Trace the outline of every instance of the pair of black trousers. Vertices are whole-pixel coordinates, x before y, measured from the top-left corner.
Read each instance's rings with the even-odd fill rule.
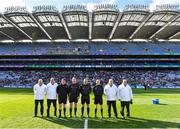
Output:
[[[107,101],[108,110],[108,114],[110,118],[111,116],[111,105],[113,108],[113,112],[114,110],[115,117],[117,117],[117,110],[116,105],[116,101]]]
[[[38,106],[40,102],[40,111],[41,115],[43,115],[44,109],[44,100],[35,100],[35,106],[34,111],[34,115],[37,116],[38,110]]]
[[[56,116],[57,108],[56,99],[47,99],[47,116],[51,115],[50,114],[50,109],[51,103],[53,103],[54,111],[54,116]]]
[[[124,109],[126,106],[127,112],[127,116],[130,116],[130,101],[121,101],[121,115],[124,116]]]

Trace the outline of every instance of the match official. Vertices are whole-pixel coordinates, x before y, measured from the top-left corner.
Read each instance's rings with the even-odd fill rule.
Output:
[[[63,105],[64,118],[65,116],[66,118],[66,108],[68,93],[68,87],[65,79],[61,79],[61,83],[60,84],[57,88],[58,99],[59,107],[59,119],[61,117],[62,105]]]
[[[79,97],[80,92],[80,88],[78,82],[77,84],[77,80],[74,76],[72,79],[72,83],[69,87],[69,95],[70,109],[70,117],[72,117],[72,107],[74,102],[74,114],[76,118],[77,109],[77,105]]]
[[[89,106],[90,102],[90,98],[91,88],[89,84],[88,83],[87,79],[84,79],[83,82],[82,86],[80,87],[81,99],[81,105],[82,103],[81,112],[82,113],[81,117],[84,117],[84,105],[86,102],[87,112],[87,117],[89,117],[90,107]]]
[[[37,84],[36,85],[35,84],[33,88],[34,94],[35,105],[34,110],[34,117],[36,117],[38,112],[38,106],[39,102],[41,107],[40,108],[40,113],[41,115],[39,116],[43,117],[44,108],[43,104],[44,106],[44,99],[46,92],[46,85],[43,84],[43,80],[41,79],[39,79]]]
[[[116,100],[118,89],[114,83],[113,85],[113,80],[111,79],[110,78],[108,83],[104,88],[104,94],[105,94],[107,99],[108,113],[109,119],[111,116],[111,105],[113,108],[115,117],[117,118],[118,117],[117,114],[116,104]]]
[[[132,103],[133,96],[131,87],[128,85],[127,80],[124,79],[122,83],[118,88],[118,98],[121,103],[121,112],[120,112],[122,116],[122,118],[126,118],[124,116],[124,109],[126,106],[127,112],[127,117],[130,117],[130,103]]]
[[[97,116],[97,107],[99,103],[101,110],[100,108],[101,112],[101,116],[103,119],[103,106],[102,108],[103,102],[103,97],[102,99],[103,95],[103,85],[102,87],[101,82],[98,78],[96,81],[96,84],[93,89],[94,96],[95,98],[94,97],[95,111],[95,119]]]
[[[54,116],[56,116],[57,108],[56,99],[57,95],[56,90],[58,85],[55,81],[54,78],[51,78],[49,83],[47,85],[47,117],[49,117],[50,113],[50,107],[52,102],[54,109]]]

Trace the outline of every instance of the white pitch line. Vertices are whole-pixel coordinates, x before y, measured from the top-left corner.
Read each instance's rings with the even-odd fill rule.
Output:
[[[84,129],[88,129],[88,119],[86,117],[84,124]]]

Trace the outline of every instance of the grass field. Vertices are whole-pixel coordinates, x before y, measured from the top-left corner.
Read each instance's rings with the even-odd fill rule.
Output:
[[[145,92],[143,89],[133,89],[134,95],[134,103],[131,107],[131,117],[124,120],[120,119],[110,118],[110,120],[107,116],[107,108],[106,103],[104,97],[104,114],[105,118],[101,119],[101,118],[94,119],[94,114],[93,95],[91,95],[91,116],[88,120],[88,128],[180,128],[180,89],[151,89]],[[32,89],[14,89],[0,88],[0,128],[84,128],[85,117],[84,119],[80,119],[80,102],[78,108],[78,118],[61,118],[61,119],[53,117],[47,118],[46,117],[42,118],[33,118],[33,109],[34,105]],[[151,98],[160,98],[160,105],[151,105]],[[120,117],[120,102],[117,103],[118,114]],[[45,102],[45,114],[46,112],[46,100]],[[67,110],[67,116],[69,116],[69,110]],[[51,107],[51,111],[53,110]]]

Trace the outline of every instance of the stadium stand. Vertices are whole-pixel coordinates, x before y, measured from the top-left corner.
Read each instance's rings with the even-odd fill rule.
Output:
[[[46,83],[49,77],[54,76],[57,80],[65,76],[69,81],[72,76],[76,75],[81,81],[84,77],[89,76],[91,83],[96,78],[101,78],[104,83],[111,77],[115,78],[116,84],[123,78],[127,78],[132,84],[136,84],[136,86],[142,85],[141,79],[142,80],[155,87],[173,87],[180,86],[179,80],[180,58],[180,23],[179,6],[173,5],[158,5],[153,12],[150,11],[148,6],[140,5],[127,5],[121,13],[116,5],[107,4],[102,4],[100,5],[95,5],[92,12],[88,11],[86,6],[82,5],[72,5],[64,6],[63,10],[60,12],[53,6],[35,6],[32,12],[28,12],[27,7],[7,7],[4,13],[0,15],[0,86],[14,86],[31,87],[36,82],[38,78],[44,78]],[[173,73],[170,78],[169,73]]]
[[[38,71],[33,70],[27,71],[26,70],[20,71],[0,71],[0,85],[2,85],[6,84],[6,86],[14,87],[32,87],[40,77],[41,78],[43,79],[45,83],[49,83],[49,78],[54,77],[57,82],[60,82],[61,78],[66,78],[68,83],[70,83],[71,78],[75,76],[75,77],[79,78],[78,79],[81,83],[84,78],[88,78],[90,83],[92,84],[94,83],[96,79],[101,79],[104,85],[105,84],[106,84],[109,78],[113,78],[116,84],[120,84],[122,80],[123,79],[128,78],[130,84],[135,87],[143,87],[145,84],[152,88],[175,88],[180,86],[180,71],[178,70],[96,70],[98,69],[92,70],[68,70],[64,71],[60,70],[60,71],[55,70],[45,71],[44,70]]]
[[[0,46],[0,54],[3,55],[59,55],[57,54],[66,55],[70,55],[74,54],[79,55],[79,54],[86,55],[172,55],[176,55],[180,54],[180,43],[168,42],[159,42],[155,43],[149,42],[135,42],[131,43],[125,42],[78,42],[73,42],[51,43],[45,42],[43,43],[1,43]]]

